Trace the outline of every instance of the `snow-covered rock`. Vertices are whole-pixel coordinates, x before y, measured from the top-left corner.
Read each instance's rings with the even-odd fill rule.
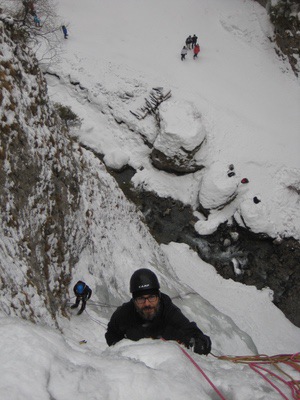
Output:
[[[114,170],[120,170],[128,164],[129,162],[130,157],[125,153],[121,150],[116,149],[108,153],[106,153],[103,160],[108,167]]]
[[[154,148],[151,157],[153,163],[157,168],[169,171],[188,173],[201,169],[204,166],[197,164],[194,158],[195,154],[198,152],[206,137],[206,130],[200,113],[192,103],[171,99],[161,104],[159,111],[160,119],[160,126],[159,133],[154,143]]]
[[[205,210],[218,209],[222,208],[233,200],[236,196],[239,183],[238,179],[233,170],[232,171],[228,169],[229,167],[220,162],[216,162],[209,167],[205,172],[202,179],[200,186],[199,195],[199,199],[201,208]]]
[[[272,222],[269,216],[269,211],[266,205],[262,202],[256,203],[254,199],[248,198],[241,202],[238,209],[234,215],[235,220],[242,226],[255,233],[262,233],[267,234],[272,237],[274,234],[274,227]]]

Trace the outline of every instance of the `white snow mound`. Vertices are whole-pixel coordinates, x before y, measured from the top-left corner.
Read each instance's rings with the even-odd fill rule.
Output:
[[[170,157],[183,151],[182,149],[189,151],[192,151],[202,143],[206,136],[206,130],[202,121],[200,113],[192,103],[184,101],[179,101],[169,100],[161,104],[160,108],[161,126],[160,132],[154,144],[154,147]]]

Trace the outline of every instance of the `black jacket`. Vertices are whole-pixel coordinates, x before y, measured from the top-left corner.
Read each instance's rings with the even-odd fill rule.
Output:
[[[113,314],[109,323],[105,337],[108,345],[110,346],[125,338],[136,341],[145,338],[150,338],[157,339],[162,338],[166,340],[175,340],[188,346],[191,338],[203,338],[204,334],[198,327],[195,322],[191,322],[186,318],[178,307],[174,305],[169,296],[165,294],[161,293],[160,302],[160,309],[158,315],[151,321],[144,320],[136,311],[133,299],[119,307]]]

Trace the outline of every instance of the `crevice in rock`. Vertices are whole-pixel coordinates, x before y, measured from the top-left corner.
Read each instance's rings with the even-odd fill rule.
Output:
[[[201,236],[194,230],[194,225],[197,220],[191,207],[171,198],[160,198],[154,192],[135,191],[130,181],[135,172],[134,168],[128,168],[120,172],[108,170],[114,177],[128,199],[134,202],[143,214],[151,233],[158,243],[168,244],[173,241],[187,244],[196,251],[203,260],[213,265],[221,276],[249,285],[253,285],[260,289],[268,286],[274,293],[274,303],[285,315],[291,322],[300,328],[300,302],[299,298],[300,286],[300,270],[299,266],[300,254],[300,243],[293,238],[285,238],[280,241],[274,240],[266,235],[256,234],[241,227],[234,222],[230,225],[226,223],[220,225],[217,231],[210,235]]]

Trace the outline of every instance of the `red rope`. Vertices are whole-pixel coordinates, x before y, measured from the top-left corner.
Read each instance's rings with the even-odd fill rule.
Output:
[[[251,369],[257,373],[273,387],[285,400],[290,400],[263,372],[265,372],[278,380],[288,386],[291,391],[293,400],[300,400],[300,381],[292,378],[276,365],[282,363],[290,367],[299,372],[300,368],[298,364],[300,361],[300,353],[295,354],[284,354],[272,356],[261,355],[253,356],[239,356],[235,357],[225,356],[216,356],[212,354],[215,357],[221,360],[226,360],[231,362],[248,364]],[[197,369],[207,381],[222,400],[226,400],[222,394],[205,373],[185,349],[178,345],[183,353]],[[280,371],[292,380],[288,381],[264,366],[262,366],[267,364],[276,366]]]
[[[250,362],[249,367],[256,372],[266,380],[285,400],[289,400],[279,388],[265,375],[260,371],[263,371],[267,373],[276,378],[287,386],[291,390],[292,398],[295,400],[299,400],[300,398],[300,394],[299,385],[300,381],[291,380],[289,381],[281,377],[277,374],[276,374],[269,369],[261,366],[259,363],[251,363]],[[294,368],[294,364],[288,362],[284,362],[284,364],[286,364]]]
[[[300,352],[295,354],[283,354],[271,356],[262,355],[250,356],[238,356],[234,357],[228,356],[213,356],[221,360],[225,360],[230,361],[234,363],[239,363],[248,364],[251,369],[257,373],[273,387],[285,400],[290,400],[282,391],[267,375],[277,379],[288,387],[291,391],[292,399],[296,400],[300,400],[300,381],[294,379],[283,370],[279,366],[280,363],[287,365],[295,370],[295,371],[300,372]],[[287,376],[291,380],[287,380],[272,371],[266,367],[267,364],[277,368],[283,375]],[[265,372],[266,374],[262,373]]]
[[[192,363],[203,376],[215,391],[219,396],[222,400],[226,400],[224,396],[222,394],[213,383],[205,373],[195,361],[188,353],[185,349],[178,345],[181,350],[184,354]]]
[[[266,372],[277,378],[281,381],[285,381],[282,378],[277,375],[266,368],[265,368],[261,366],[256,363],[250,363],[249,366],[251,369],[257,373],[273,387],[285,400],[289,400],[281,390],[265,375],[259,370],[261,370]]]

